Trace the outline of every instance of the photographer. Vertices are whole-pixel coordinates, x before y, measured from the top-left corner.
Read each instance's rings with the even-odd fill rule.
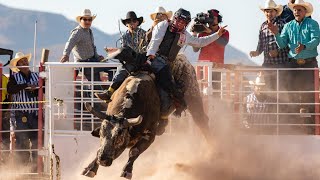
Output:
[[[197,18],[195,20],[195,24],[192,26],[191,31],[193,31],[194,36],[198,35],[198,37],[203,37],[217,32],[220,28],[219,24],[222,22],[222,16],[220,15],[218,10],[214,9],[210,10],[209,9],[207,14],[203,13],[201,13],[197,14]],[[224,64],[224,58],[225,46],[228,44],[229,40],[229,33],[227,30],[219,39],[206,46],[201,48],[193,47],[194,52],[198,52],[201,49],[199,56],[198,61],[207,61],[217,63]],[[213,81],[221,81],[221,73],[219,72],[213,72]],[[221,86],[220,82],[215,82],[217,83],[212,83],[214,89],[220,90]],[[208,71],[207,73],[206,71],[206,77],[207,75]],[[219,94],[221,93],[216,93]]]

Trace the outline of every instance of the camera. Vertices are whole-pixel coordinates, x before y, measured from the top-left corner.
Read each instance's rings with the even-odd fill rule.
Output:
[[[210,24],[214,22],[214,20],[208,13],[204,13],[202,12],[197,14],[195,19],[194,20],[195,24],[193,26],[192,31],[195,32],[200,33],[204,31],[205,29],[206,24]]]

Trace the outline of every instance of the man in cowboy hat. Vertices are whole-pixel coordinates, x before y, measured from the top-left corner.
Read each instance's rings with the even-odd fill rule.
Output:
[[[38,114],[37,110],[33,110],[38,108],[38,103],[30,103],[38,100],[38,89],[39,74],[35,72],[31,72],[28,66],[31,58],[31,54],[24,55],[23,53],[19,52],[14,56],[16,57],[10,61],[11,69],[13,73],[10,77],[7,88],[8,93],[12,96],[12,102],[16,102],[10,107],[14,110],[13,113],[15,121],[15,127],[12,128],[18,130],[38,129]],[[30,156],[29,149],[37,149],[38,132],[33,130],[34,131],[15,132],[16,142],[16,148],[27,150],[25,151],[19,152],[20,157],[23,164],[28,164]],[[32,152],[33,162],[36,162],[36,154],[38,153]],[[30,142],[32,143],[32,147],[30,147]],[[36,166],[36,163],[32,165]]]
[[[105,58],[102,56],[97,54],[96,46],[94,44],[94,39],[93,34],[91,28],[92,22],[96,17],[96,15],[92,15],[90,9],[84,9],[81,15],[77,16],[76,21],[80,24],[76,28],[72,30],[69,39],[66,44],[64,49],[62,58],[61,58],[60,62],[65,62],[69,61],[69,56],[71,52],[73,53],[75,62],[99,62]],[[100,72],[105,71],[103,72],[107,72],[112,68],[94,68],[94,78],[93,76],[94,81],[100,81]],[[91,68],[84,68],[84,74],[89,81],[91,81]],[[95,89],[103,89],[99,86],[95,86],[94,90]],[[112,80],[112,75],[109,75],[109,80]]]
[[[278,17],[282,14],[283,9],[282,5],[278,5],[272,0],[267,0],[264,6],[259,8],[263,11],[266,18],[266,21],[262,23],[259,32],[259,38],[257,47],[256,51],[251,51],[250,54],[251,57],[255,57],[259,55],[263,52],[264,54],[264,61],[262,65],[265,68],[283,68],[286,62],[288,62],[288,55],[289,49],[287,48],[280,49],[277,44],[275,39],[275,35],[268,29],[268,23],[274,24],[278,27],[280,31],[284,28],[285,22]],[[277,77],[274,71],[266,71],[266,79],[269,89],[273,91],[277,89],[276,87]]]
[[[146,36],[146,31],[139,27],[143,22],[143,17],[138,18],[135,12],[133,11],[129,11],[128,13],[127,11],[126,19],[121,19],[122,23],[129,29],[122,35],[121,39],[122,47],[129,47],[135,51],[137,53],[142,53],[146,51],[147,42],[145,38]],[[123,67],[117,71],[115,75],[112,83],[106,91],[102,93],[95,93],[95,96],[107,102],[109,102],[112,95],[114,91],[118,89],[122,83],[129,74],[129,72],[135,71],[134,70],[136,66],[135,65],[130,63],[125,63],[127,64],[123,64]]]
[[[245,106],[247,115],[244,121],[242,122],[245,127],[248,128],[255,130],[256,133],[270,132],[271,129],[276,130],[271,126],[266,126],[269,124],[273,124],[276,119],[277,118],[273,115],[264,113],[273,113],[274,107],[275,106],[271,104],[267,104],[272,102],[272,98],[265,92],[264,93],[266,84],[264,77],[261,71],[256,78],[255,81],[249,81],[249,83],[252,87],[253,88],[253,92],[246,96],[244,99]]]
[[[172,11],[167,11],[161,6],[159,7],[157,7],[154,13],[150,14],[150,18],[152,19],[153,23],[151,28],[147,31],[146,36],[148,43],[151,40],[152,34],[153,29],[159,22],[166,21],[170,20],[172,16]]]
[[[280,48],[284,48],[288,46],[290,49],[288,56],[289,56],[289,61],[288,66],[292,68],[314,68],[318,67],[317,59],[316,58],[318,55],[317,48],[319,44],[320,38],[319,24],[314,20],[308,17],[312,15],[313,9],[312,4],[308,3],[303,0],[295,0],[295,2],[287,4],[293,12],[295,19],[286,24],[280,34],[279,28],[271,23],[268,24],[268,27],[273,34],[275,34],[277,43]],[[314,91],[314,70],[298,70],[296,71],[289,71],[289,79],[286,81],[290,82],[288,88],[293,91]],[[290,101],[294,103],[314,103],[314,93],[310,93],[298,94],[290,93]],[[309,105],[301,107],[295,106],[292,108],[293,112],[314,112],[314,105]]]
[[[202,47],[203,48],[193,47],[193,51],[196,52],[200,51],[198,59],[201,62],[208,61],[221,64],[224,64],[224,58],[225,48],[229,41],[229,31],[225,30],[227,31],[220,37],[215,41],[206,46]],[[208,25],[204,24],[203,24],[205,31],[198,34],[198,33],[193,30],[194,26],[191,27],[191,31],[193,31],[193,36],[203,37],[207,36],[216,32],[220,29],[220,25],[222,22],[222,16],[218,10],[214,9],[211,9],[207,11],[209,16],[209,18],[213,19],[213,23],[208,23]],[[213,72],[212,75],[213,81],[221,81],[221,72]],[[219,90],[221,89],[221,83],[219,82],[213,82],[212,84],[214,89]],[[220,92],[215,92],[214,95],[220,95]],[[204,70],[206,74],[208,73],[205,67]],[[198,72],[200,72],[200,67],[198,67]]]

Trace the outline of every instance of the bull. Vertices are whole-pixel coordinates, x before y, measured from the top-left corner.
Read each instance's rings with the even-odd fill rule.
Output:
[[[97,117],[103,120],[100,128],[96,129],[92,134],[95,136],[100,137],[100,147],[97,153],[97,157],[85,169],[82,174],[89,177],[94,177],[97,173],[99,165],[106,166],[110,166],[115,159],[121,155],[126,148],[130,148],[128,161],[123,170],[121,176],[131,180],[134,161],[154,142],[157,125],[160,119],[160,99],[152,75],[141,73],[135,76],[131,76],[126,79],[121,86],[114,94],[111,101],[108,106],[107,114],[105,114],[92,107],[87,102],[86,106],[87,110]]]
[[[121,155],[126,148],[130,148],[129,155],[129,159],[123,170],[121,176],[130,179],[132,176],[133,164],[140,154],[144,152],[153,142],[157,133],[157,125],[160,120],[160,101],[158,92],[152,75],[143,73],[138,73],[138,75],[129,77],[125,80],[117,91],[113,94],[111,103],[109,103],[107,113],[105,114],[87,104],[86,105],[87,110],[102,120],[102,126],[93,131],[94,136],[100,137],[100,147],[97,153],[97,157],[85,169],[82,174],[89,177],[94,177],[97,173],[99,165],[106,166],[110,166],[115,159]],[[209,138],[208,118],[204,110],[200,93],[196,78],[195,71],[193,67],[184,55],[179,54],[174,62],[169,63],[176,80],[184,82],[183,91],[185,92],[188,108],[196,124],[200,129],[205,137]],[[121,50],[115,58],[124,61],[135,57],[127,57],[134,54],[129,47]],[[173,108],[168,112],[173,112]]]

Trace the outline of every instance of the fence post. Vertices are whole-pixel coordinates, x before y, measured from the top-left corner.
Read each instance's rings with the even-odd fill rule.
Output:
[[[1,100],[0,102],[3,102],[4,99],[2,99],[2,86],[3,88],[2,84],[3,68],[2,70],[3,66],[0,62],[0,76],[1,74],[0,83],[0,96],[1,94],[0,100]],[[2,126],[3,122],[1,121],[3,121],[2,117],[3,113],[2,104],[0,104],[0,131],[2,131],[3,127]],[[2,137],[3,133],[1,132],[0,135],[0,141],[3,146]],[[0,154],[1,156],[1,152],[0,150]]]
[[[320,135],[320,127],[318,126],[320,123],[319,112],[320,108],[318,102],[319,104],[319,91],[318,93],[319,89],[319,69],[315,69],[317,70],[314,70],[314,83],[315,95],[314,93],[315,97],[315,135]]]
[[[38,151],[39,153],[40,148],[41,150],[43,146],[43,130],[42,132],[43,126],[43,103],[39,103],[38,106],[39,110],[38,111]],[[48,61],[49,51],[50,50],[44,49],[43,49],[40,63],[39,72],[44,72],[44,63]],[[44,100],[43,95],[44,92],[43,91],[44,80],[41,78],[39,78],[39,90],[38,101],[42,101]],[[43,171],[43,166],[42,157],[38,154],[37,165],[37,172],[40,173]]]

